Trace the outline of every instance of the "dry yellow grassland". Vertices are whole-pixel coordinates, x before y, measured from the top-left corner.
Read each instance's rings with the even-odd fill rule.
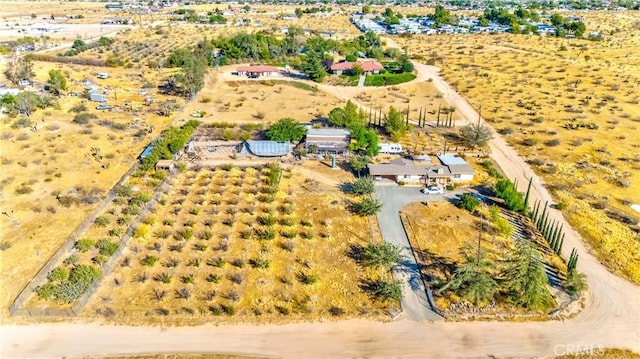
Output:
[[[187,324],[215,321],[279,322],[297,320],[317,320],[338,317],[365,317],[382,319],[386,304],[373,301],[357,287],[362,279],[379,277],[378,271],[360,268],[348,255],[351,246],[364,246],[371,242],[371,228],[368,219],[351,215],[347,212],[344,195],[333,185],[328,185],[322,178],[335,179],[336,174],[319,163],[310,168],[286,170],[273,203],[265,200],[261,171],[253,168],[224,170],[220,168],[185,172],[172,179],[170,188],[147,222],[149,235],[132,239],[119,261],[129,261],[128,266],[118,266],[112,275],[104,279],[99,289],[83,312],[83,316],[93,317],[111,307],[115,312],[112,320],[129,323],[148,323],[167,322]],[[140,263],[148,255],[159,257],[159,261],[150,267]],[[275,238],[260,240],[258,231],[274,230]],[[305,285],[303,275],[317,275],[317,282]],[[164,273],[172,277],[170,283],[162,283],[158,277]],[[338,178],[346,180],[352,176],[340,171]],[[190,294],[189,299],[179,298],[185,288]],[[167,297],[157,300],[157,293],[163,291]],[[318,173],[317,180],[308,177],[309,173]],[[193,284],[184,279],[193,275]],[[227,311],[224,306],[233,308],[233,315]],[[275,223],[265,224],[270,216]],[[139,278],[143,275],[147,278],[143,283]],[[185,230],[193,235],[184,235]]]
[[[640,244],[637,233],[638,214],[629,205],[640,203],[640,150],[638,146],[640,113],[638,89],[640,85],[640,54],[629,50],[639,46],[640,36],[636,18],[624,14],[608,13],[609,23],[603,14],[596,14],[586,22],[612,24],[602,25],[601,29],[620,28],[621,32],[608,36],[601,42],[519,35],[427,36],[397,40],[409,46],[411,54],[419,54],[427,58],[435,57],[446,79],[458,89],[482,114],[533,166],[552,190],[575,229],[579,230],[600,260],[617,273],[635,282],[640,282]],[[617,213],[629,218],[630,225],[615,219]]]
[[[90,79],[101,89],[108,88],[113,91],[109,96],[109,104],[123,106],[125,101],[130,101],[142,110],[135,112],[113,111],[97,111],[95,102],[86,102],[87,111],[98,116],[83,125],[71,122],[75,114],[70,109],[84,102],[80,97],[64,96],[58,99],[59,107],[36,111],[31,117],[32,124],[24,128],[11,128],[17,119],[4,117],[0,125],[1,190],[0,195],[0,208],[8,214],[0,216],[0,225],[3,243],[8,243],[11,247],[0,252],[0,272],[3,278],[14,278],[9,281],[2,281],[0,303],[5,308],[76,227],[114,184],[134,163],[137,156],[148,143],[167,125],[171,118],[159,116],[151,112],[155,106],[142,106],[142,96],[137,94],[146,80],[153,82],[166,75],[161,73],[146,74],[143,80],[135,70],[61,65],[49,63],[35,63],[36,80],[45,84],[50,69],[60,69],[67,75],[70,92],[84,92],[83,79]],[[101,71],[109,72],[111,78],[97,81],[95,74]],[[123,125],[123,129],[115,129],[114,125]],[[162,101],[165,96],[157,96],[157,100]],[[141,130],[139,137],[133,136]],[[8,313],[3,309],[2,316]]]

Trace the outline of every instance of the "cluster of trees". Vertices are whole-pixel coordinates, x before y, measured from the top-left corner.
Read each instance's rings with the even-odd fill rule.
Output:
[[[48,91],[52,94],[59,96],[63,91],[67,90],[67,80],[60,70],[53,69],[49,71],[49,78],[47,84]]]
[[[557,13],[551,14],[550,20],[553,25],[556,26],[556,36],[560,37],[564,37],[567,33],[571,33],[581,39],[586,31],[586,25],[581,21],[569,21],[568,19]]]
[[[396,142],[400,140],[411,128],[408,122],[408,110],[405,119],[398,110],[396,110],[394,106],[391,106],[387,115],[384,120],[384,128],[386,133],[390,136],[392,140]]]
[[[438,27],[442,25],[449,24],[457,24],[457,18],[450,13],[451,12],[447,10],[441,5],[437,5],[433,14],[429,15],[428,17],[435,22],[435,26]]]
[[[555,302],[547,286],[547,278],[543,263],[538,252],[530,241],[518,241],[514,249],[509,252],[506,260],[499,265],[492,260],[490,255],[484,248],[467,245],[462,249],[463,260],[447,283],[438,290],[441,292],[451,290],[460,296],[462,300],[469,301],[476,306],[486,305],[499,296],[508,303],[533,310],[544,311],[548,310],[554,306]]]
[[[209,41],[201,41],[193,48],[180,48],[171,52],[165,62],[167,67],[180,67],[182,71],[173,75],[169,78],[168,86],[172,91],[189,99],[193,98],[204,85],[204,79],[208,67],[214,63],[213,54],[213,47]]]
[[[503,199],[505,205],[509,210],[524,213],[528,210],[525,204],[525,201],[522,194],[517,191],[516,184],[505,178],[499,178],[494,188],[495,193],[497,197]]]
[[[33,68],[33,60],[32,55],[19,56],[15,54],[8,58],[7,65],[6,69],[4,73],[7,79],[14,84],[18,84],[20,80],[31,80],[35,75]]]
[[[386,280],[382,275],[380,279],[370,282],[365,287],[375,298],[382,300],[399,302],[403,297],[401,281],[395,280],[389,274],[395,265],[401,261],[402,257],[400,248],[386,242],[378,244],[371,244],[365,248],[362,254],[362,264],[367,267],[379,268],[382,273],[387,273],[386,277],[391,277]]]
[[[330,12],[333,10],[332,7],[323,6],[319,7],[308,7],[303,9],[301,8],[296,8],[295,11],[296,16],[299,18],[306,14],[310,14],[322,12]]]
[[[282,118],[277,122],[269,127],[266,131],[266,137],[273,141],[284,142],[288,141],[291,142],[298,142],[302,140],[306,134],[306,130],[303,125],[291,118]]]
[[[152,152],[141,160],[141,165],[144,170],[149,170],[154,167],[158,160],[163,159],[171,159],[175,153],[183,149],[186,143],[191,137],[196,128],[199,126],[200,122],[196,120],[190,120],[180,128],[171,126],[166,129],[161,136],[152,143],[153,147]]]
[[[59,56],[74,56],[87,50],[99,47],[103,47],[111,45],[114,41],[113,39],[106,37],[100,37],[100,39],[94,42],[88,44],[83,41],[84,40],[78,39],[74,41],[71,49],[67,51]]]
[[[15,117],[20,114],[30,117],[37,108],[44,109],[48,107],[55,107],[58,105],[54,98],[48,93],[39,94],[31,91],[23,91],[14,96],[9,94],[5,95],[0,98],[0,107],[4,107],[7,111],[10,117]]]
[[[347,128],[351,133],[351,143],[349,146],[349,150],[357,152],[361,152],[369,156],[374,156],[378,154],[379,150],[378,141],[378,137],[374,129],[367,127],[366,121],[367,117],[363,110],[359,109],[353,102],[348,101],[344,108],[338,107],[331,110],[328,117],[330,123],[334,126]]]
[[[53,299],[62,302],[70,303],[77,299],[88,290],[93,281],[102,275],[99,269],[91,265],[80,264],[74,266],[69,270],[64,267],[57,267],[49,274],[47,283],[37,287],[36,292],[39,297],[43,299]]]

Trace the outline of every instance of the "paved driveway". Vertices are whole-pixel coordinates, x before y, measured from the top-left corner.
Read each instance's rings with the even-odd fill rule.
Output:
[[[399,214],[400,209],[409,203],[430,200],[446,200],[444,195],[426,195],[419,192],[420,188],[416,187],[386,186],[376,186],[375,192],[378,199],[382,202],[383,206],[381,210],[377,215],[383,239],[388,242],[398,246],[402,249],[403,260],[394,271],[394,276],[404,283],[402,305],[403,311],[410,320],[421,321],[425,320],[434,321],[443,319],[439,315],[432,311],[426,296],[426,291],[420,275],[418,266],[402,224]]]

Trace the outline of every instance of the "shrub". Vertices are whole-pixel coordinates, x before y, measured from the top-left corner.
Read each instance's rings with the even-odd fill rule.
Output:
[[[506,207],[510,210],[520,212],[526,211],[524,204],[524,200],[522,194],[517,191],[513,183],[507,179],[502,178],[498,180],[495,186],[495,192],[498,197],[503,199]]]
[[[457,207],[463,209],[473,213],[480,204],[480,201],[474,197],[471,193],[464,193],[460,198],[457,203]]]
[[[214,283],[219,283],[219,282],[221,278],[219,275],[213,274],[208,274],[205,279],[206,279],[207,282]]]
[[[554,147],[559,145],[560,144],[560,140],[558,139],[553,139],[551,140],[545,141],[544,144],[549,147]]]
[[[68,269],[67,269],[63,267],[56,267],[58,268],[54,268],[48,276],[48,280],[52,282],[58,281],[62,282],[68,279],[70,274]]]
[[[270,260],[263,258],[254,258],[256,259],[251,259],[249,260],[249,264],[254,268],[262,269],[266,269],[269,268],[271,263]]]
[[[87,252],[89,250],[94,247],[95,243],[95,241],[88,239],[84,238],[86,239],[81,239],[77,241],[74,245],[74,248],[83,253]]]
[[[372,177],[368,176],[359,178],[350,185],[349,192],[355,194],[360,195],[373,193],[374,189],[374,181]]]
[[[350,209],[352,212],[362,216],[368,216],[376,214],[381,208],[382,204],[376,199],[372,197],[367,197],[359,202],[351,202]]]
[[[80,124],[87,124],[92,119],[98,119],[97,115],[90,113],[85,112],[83,113],[79,113],[75,115],[72,121],[73,123]]]
[[[104,239],[100,239],[95,245],[95,246],[99,251],[100,254],[106,256],[111,256],[116,252],[119,247],[119,243],[108,241],[110,240]]]
[[[311,285],[316,283],[319,279],[319,277],[317,274],[300,272],[297,276],[298,280],[302,283],[307,285]]]
[[[159,261],[159,258],[154,256],[148,255],[141,260],[141,264],[151,267],[152,266]]]
[[[101,227],[105,227],[106,226],[110,223],[110,219],[108,217],[104,216],[99,216],[98,218],[97,216],[94,222],[97,226]]]

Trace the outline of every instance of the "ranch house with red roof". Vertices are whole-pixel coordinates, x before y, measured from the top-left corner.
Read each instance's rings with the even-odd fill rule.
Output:
[[[353,67],[357,65],[361,67],[364,74],[368,75],[373,74],[378,74],[385,68],[377,61],[362,61],[358,62],[343,62],[335,63],[330,66],[330,70],[335,74],[340,75],[352,72]]]

